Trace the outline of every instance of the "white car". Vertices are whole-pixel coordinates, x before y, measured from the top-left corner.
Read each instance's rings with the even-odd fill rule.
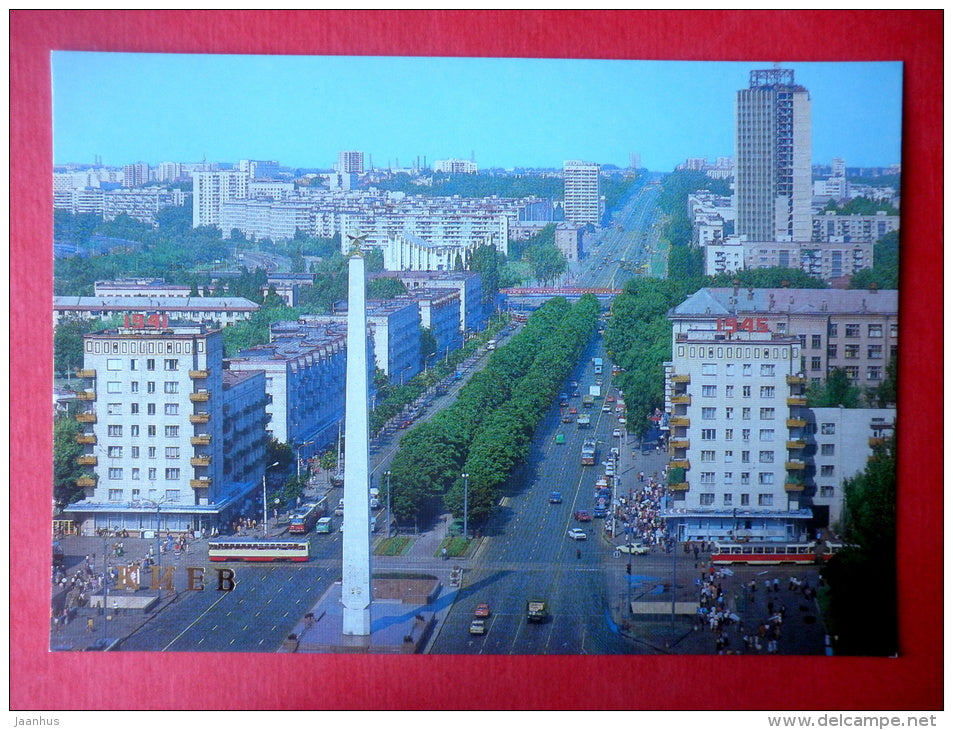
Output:
[[[616,546],[615,550],[621,553],[643,555],[649,553],[649,548],[641,543],[628,543]]]
[[[587,540],[587,534],[584,530],[577,528],[573,528],[568,531],[568,536],[573,540]]]
[[[617,428],[613,430],[613,434],[612,434],[614,438],[621,438],[623,435],[623,431],[624,430]]]

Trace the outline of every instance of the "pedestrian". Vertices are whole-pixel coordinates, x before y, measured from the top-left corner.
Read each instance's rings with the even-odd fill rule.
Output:
[[[773,587],[775,592],[779,592],[780,588],[779,586],[780,586],[779,580],[776,576],[773,580]]]
[[[581,549],[576,548],[578,549],[576,551],[577,559],[581,559]]]
[[[94,619],[92,618],[88,618],[87,620],[86,631],[88,633],[92,633],[94,630]]]

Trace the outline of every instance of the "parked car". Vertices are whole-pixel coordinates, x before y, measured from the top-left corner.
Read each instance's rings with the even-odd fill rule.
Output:
[[[587,540],[587,533],[583,530],[579,528],[571,528],[568,532],[568,536],[573,540]]]
[[[561,504],[563,500],[561,493],[562,492],[556,491],[551,492],[548,500],[550,504]]]
[[[629,543],[625,544],[619,545],[614,549],[621,553],[643,555],[649,553],[649,548],[641,543]]]
[[[491,612],[490,609],[489,604],[485,603],[482,603],[477,605],[473,615],[477,618],[482,618],[489,617]]]
[[[574,514],[574,518],[578,521],[582,522],[586,522],[591,521],[592,518],[590,512],[585,510],[577,510]]]
[[[608,511],[605,506],[597,506],[593,508],[592,514],[596,518],[606,518]]]
[[[615,428],[612,434],[614,438],[621,438],[623,435],[623,430],[619,428]]]

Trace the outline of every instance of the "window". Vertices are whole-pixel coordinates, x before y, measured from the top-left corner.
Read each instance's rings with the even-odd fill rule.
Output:
[[[146,369],[149,371],[154,371],[155,369],[155,360],[153,359],[147,359],[146,362]]]
[[[723,496],[723,506],[732,506],[732,499],[733,495],[730,493],[724,493]]]
[[[848,380],[854,381],[859,378],[859,366],[845,366],[844,370]]]
[[[140,498],[141,490],[139,489],[132,489],[132,500],[137,502]]]
[[[828,323],[828,337],[838,337],[838,325],[834,323]]]
[[[711,462],[715,461],[715,450],[701,450],[701,461],[704,463]]]
[[[746,493],[742,493],[740,496],[740,502],[741,506],[749,506],[750,502],[750,495]],[[747,483],[744,477],[748,475],[743,475],[743,480],[742,483]]]
[[[723,478],[723,483],[726,485],[733,485],[733,472],[725,472]]]
[[[845,346],[844,351],[844,355],[845,359],[858,359],[860,355],[860,345],[856,344],[849,344]]]
[[[820,371],[822,366],[821,359],[820,357],[811,357],[810,363],[812,371]]]
[[[734,410],[736,410],[732,407],[727,407],[725,410],[725,416],[726,420],[732,420],[734,417]]]
[[[131,480],[140,480],[140,468],[134,467],[131,470]],[[139,491],[138,490],[134,490],[134,494]]]
[[[821,476],[831,477],[834,476],[834,465],[822,465],[820,470]]]
[[[786,322],[777,322],[776,325],[776,330],[777,332],[782,334],[786,332]]]
[[[702,506],[710,506],[714,504],[715,497],[714,493],[699,493],[699,504]]]
[[[883,328],[882,324],[868,324],[868,338],[879,338],[883,336]]]
[[[715,484],[715,472],[700,472],[700,484]]]
[[[108,489],[108,500],[116,502],[121,501],[123,497],[123,489]]]
[[[155,459],[157,455],[157,447],[153,446],[149,446],[147,450],[148,458],[151,459]]]
[[[711,441],[716,440],[716,429],[701,429],[701,439],[706,441],[710,440]]]
[[[109,458],[122,458],[123,446],[109,446],[107,450],[107,454]]]
[[[130,428],[130,436],[133,437],[138,437],[140,432],[140,428],[139,425],[131,425]]]
[[[750,484],[750,472],[742,472],[741,474],[740,481],[742,485],[746,485]],[[743,498],[742,500],[742,504],[746,504]]]
[[[742,373],[743,377],[747,377],[752,375],[752,365],[747,363],[742,365]]]
[[[121,359],[111,359],[107,359],[106,369],[110,371],[117,371],[121,370]]]
[[[760,408],[760,420],[774,420],[775,416],[775,408]]]
[[[817,334],[813,334],[811,337],[811,345],[812,349],[821,349],[822,345],[822,340],[821,335]]]
[[[741,453],[741,459],[742,463],[750,463],[751,459],[750,456],[751,452],[748,450],[743,450]]]
[[[826,456],[833,456],[835,453],[835,444],[822,444],[820,451],[821,455]]]
[[[170,502],[176,502],[180,501],[180,490],[165,490],[165,499]]]
[[[166,425],[164,431],[166,438],[178,438],[179,434],[179,426],[175,425]]]
[[[734,396],[734,386],[732,385],[726,385],[725,390],[725,394],[727,398],[733,398]]]
[[[742,397],[745,398],[750,398],[751,396],[751,386],[745,385],[747,386],[742,386]]]
[[[112,467],[108,469],[108,478],[111,480],[119,480],[123,478],[123,469],[116,467]]]
[[[132,358],[129,362],[129,369],[134,371],[139,369],[138,368],[138,361]]]
[[[828,358],[837,358],[837,344],[828,344]]]
[[[772,442],[774,439],[774,429],[761,429],[759,432],[759,441],[764,442]]]
[[[147,428],[147,436],[150,437],[155,437],[157,432],[157,429],[155,425],[148,425]]]
[[[742,440],[746,442],[750,440],[750,438],[751,430],[746,428],[747,429],[742,429]]]
[[[758,477],[758,481],[760,485],[770,485],[774,483],[774,476],[775,476],[773,472],[759,472]]]
[[[134,415],[140,414],[139,413],[139,403],[135,402],[134,402],[130,404],[130,413]]]
[[[167,394],[174,394],[178,393],[178,382],[172,381],[166,381],[164,384],[164,392]]]
[[[121,437],[123,433],[123,425],[108,425],[107,430],[107,435],[110,437]]]
[[[117,394],[121,392],[121,383],[117,381],[110,381],[106,383],[107,387],[107,393],[112,394]]]
[[[122,415],[122,404],[118,403],[108,403],[107,406],[107,415]]]
[[[716,417],[716,408],[712,407],[702,407],[702,420],[714,420]]]
[[[775,364],[762,364],[760,367],[760,376],[770,377],[774,376],[775,372]],[[765,352],[767,353],[767,349]]]
[[[179,411],[179,404],[175,403],[166,403],[164,406],[164,411],[165,415],[173,416],[178,415]]]
[[[867,369],[867,380],[881,380],[883,376],[882,375],[882,368],[879,366],[869,366]]]
[[[702,397],[717,397],[717,385],[702,385]]]
[[[130,384],[130,392],[134,394],[138,393],[139,391],[139,382],[137,381],[132,381]]]
[[[834,498],[834,486],[820,486],[820,497],[825,498]]]
[[[164,369],[167,371],[178,371],[178,359],[164,359]]]
[[[872,360],[876,360],[883,359],[883,349],[882,345],[869,345],[867,349],[867,355],[868,359]]]
[[[156,404],[154,403],[148,403],[147,406],[147,415],[155,415],[156,413]]]
[[[713,363],[702,363],[702,375],[717,375],[717,364]]]
[[[156,393],[156,383],[153,381],[148,381],[147,384],[147,393],[152,394]]]
[[[845,337],[860,337],[860,324],[845,324]]]
[[[760,391],[760,397],[764,399],[765,398],[775,398],[775,386],[761,386]]]
[[[180,468],[165,468],[165,480],[180,480]]]
[[[132,459],[138,459],[140,455],[140,446],[133,446],[129,448],[132,450],[130,455]]]
[[[725,441],[729,441],[733,440],[733,429],[730,429],[730,428],[725,430]]]
[[[750,420],[751,418],[751,408],[749,407],[745,407],[743,408],[742,409],[742,420]]]
[[[157,469],[155,468],[149,468],[148,471],[148,479],[154,481],[157,477]]]
[[[180,451],[179,447],[165,447],[165,457],[168,459],[178,459],[180,455]]]
[[[801,347],[804,348],[807,346],[807,336],[803,334],[799,334],[801,335],[798,335],[798,340]]]
[[[764,450],[759,451],[759,463],[774,463],[774,451]]]
[[[763,493],[758,495],[758,506],[773,506],[773,494],[769,493]]]
[[[726,376],[731,377],[735,376],[735,367],[734,363],[725,363],[725,372]],[[729,357],[730,355],[730,347],[729,349]]]

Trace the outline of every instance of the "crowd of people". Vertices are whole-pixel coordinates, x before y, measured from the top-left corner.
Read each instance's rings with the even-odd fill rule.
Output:
[[[638,542],[650,547],[670,547],[670,542],[661,513],[661,503],[665,488],[658,478],[657,472],[649,476],[640,471],[637,476],[639,483],[628,490],[628,495],[620,497],[614,516],[629,541]]]

